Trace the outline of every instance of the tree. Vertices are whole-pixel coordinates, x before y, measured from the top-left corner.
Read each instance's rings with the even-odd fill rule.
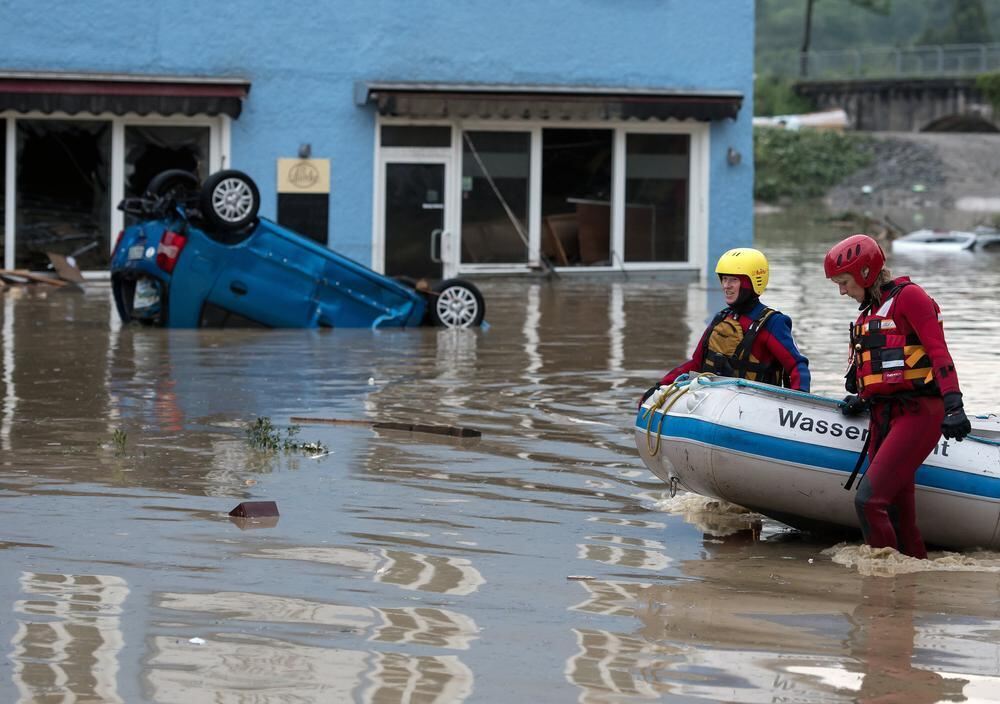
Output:
[[[800,76],[805,78],[808,74],[808,54],[811,43],[813,8],[815,0],[806,0],[806,8],[803,33],[803,41],[800,51]],[[855,6],[880,15],[888,15],[891,10],[891,0],[849,0],[850,4]],[[970,0],[978,3],[980,0]],[[963,0],[955,0],[956,3]],[[985,15],[983,19],[985,25]]]
[[[981,0],[935,0],[927,17],[924,31],[918,39],[917,44],[928,45],[990,43],[992,38],[986,11]]]

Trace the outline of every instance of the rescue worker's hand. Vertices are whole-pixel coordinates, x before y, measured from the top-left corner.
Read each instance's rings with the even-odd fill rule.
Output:
[[[944,393],[944,400],[945,416],[941,425],[941,432],[944,437],[961,442],[971,431],[971,424],[964,411],[961,392],[953,392]]]
[[[660,384],[655,384],[645,391],[641,399],[638,404],[638,407],[641,408],[648,398],[659,388]]]
[[[868,410],[868,402],[855,395],[847,395],[841,403],[840,407],[842,414],[847,417],[854,417],[862,414]]]

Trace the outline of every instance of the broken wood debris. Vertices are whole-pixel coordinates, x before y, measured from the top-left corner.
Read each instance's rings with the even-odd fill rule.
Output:
[[[54,269],[55,274],[34,272],[27,269],[0,269],[0,288],[4,288],[8,285],[28,285],[36,283],[40,283],[59,288],[69,287],[70,290],[81,290],[85,280],[73,257],[60,255],[52,252],[45,252],[50,261],[49,269]]]
[[[394,430],[417,433],[427,433],[455,437],[481,437],[482,433],[477,430],[463,427],[386,421],[373,421],[350,419],[293,417],[289,420],[294,423],[361,425],[375,429]]]
[[[9,284],[23,285],[33,283],[42,283],[57,287],[62,287],[69,286],[69,283],[53,276],[31,272],[23,269],[0,269],[0,279]]]
[[[84,284],[85,280],[73,257],[68,257],[51,252],[47,252],[46,255],[49,259],[52,267],[60,279],[70,282],[80,284]]]

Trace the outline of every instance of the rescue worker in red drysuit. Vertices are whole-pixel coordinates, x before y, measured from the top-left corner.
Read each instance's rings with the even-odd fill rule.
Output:
[[[693,372],[711,372],[719,375],[749,379],[808,392],[810,387],[808,360],[798,349],[791,335],[792,324],[789,317],[764,305],[759,299],[768,284],[769,266],[764,253],[752,248],[730,249],[719,258],[715,271],[719,276],[727,307],[717,314],[703,334],[690,359],[670,371],[660,379],[659,385],[669,384],[682,374]],[[655,386],[647,392],[643,400],[655,390]]]
[[[957,374],[944,337],[939,308],[924,290],[905,277],[893,278],[885,266],[885,256],[880,246],[869,236],[856,233],[832,247],[824,259],[825,275],[839,286],[840,294],[849,296],[860,304],[860,314],[851,329],[851,354],[845,386],[850,395],[845,398],[841,409],[846,416],[871,411],[867,449],[869,465],[858,486],[855,504],[866,543],[872,547],[894,547],[904,554],[923,559],[927,554],[915,517],[915,473],[941,437],[961,441],[972,429],[964,410]]]

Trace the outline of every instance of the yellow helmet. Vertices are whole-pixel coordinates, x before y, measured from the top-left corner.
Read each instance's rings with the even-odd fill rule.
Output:
[[[759,296],[764,292],[768,283],[769,275],[769,267],[768,262],[764,254],[758,250],[751,248],[735,248],[727,251],[719,259],[714,272],[720,275],[744,275],[748,277],[755,293]]]

